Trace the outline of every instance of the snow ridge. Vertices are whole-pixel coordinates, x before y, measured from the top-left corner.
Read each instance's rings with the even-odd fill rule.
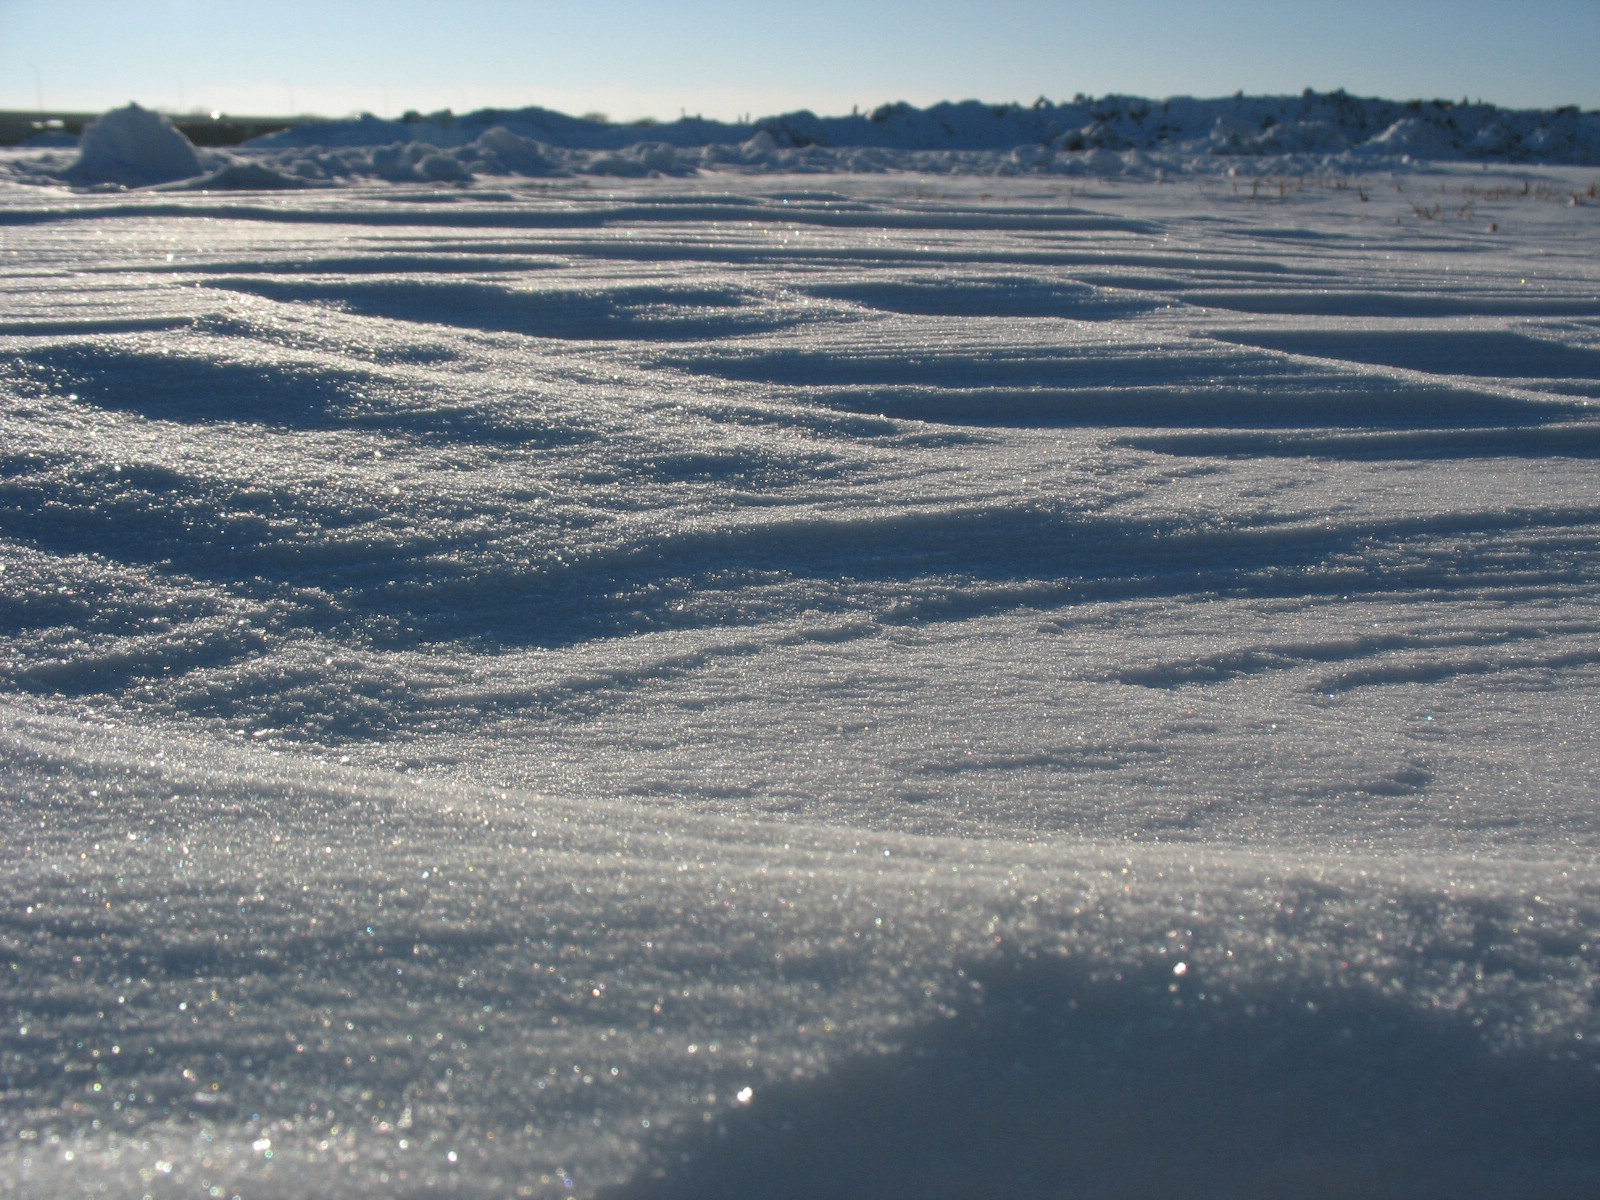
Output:
[[[703,170],[751,171],[1117,174],[1215,170],[1247,160],[1352,171],[1416,161],[1457,161],[1600,165],[1600,114],[1568,109],[1515,112],[1480,103],[1396,102],[1308,91],[1298,97],[1175,98],[1162,101],[1116,96],[1057,104],[1041,99],[1033,104],[940,103],[923,110],[901,102],[846,117],[820,117],[806,110],[733,126],[692,117],[665,124],[607,125],[537,109],[481,111],[458,117],[446,112],[390,123],[366,116],[359,121],[306,126],[258,139],[258,150],[321,152],[313,167],[289,153],[280,158],[286,173],[314,178],[364,176],[428,181],[477,175],[530,174],[671,175]]]
[[[1469,101],[1392,101],[1308,90],[1298,97],[1172,98],[1160,101],[1121,96],[1020,104],[942,103],[923,109],[898,102],[846,117],[820,117],[806,110],[734,125],[688,117],[668,123],[609,124],[536,108],[451,113],[313,123],[274,133],[237,150],[197,153],[165,119],[134,106],[108,115],[86,130],[81,157],[64,169],[12,164],[13,173],[26,180],[133,186],[164,184],[211,189],[294,188],[375,180],[458,185],[476,178],[584,175],[627,177],[687,175],[700,171],[783,172],[1046,174],[1110,176],[1230,171],[1355,172],[1432,162],[1600,165],[1600,114],[1571,108],[1512,111]]]
[[[1030,145],[1064,154],[1104,149],[1256,156],[1292,153],[1363,153],[1389,157],[1410,154],[1431,159],[1592,164],[1600,160],[1600,113],[1584,113],[1573,107],[1550,110],[1505,110],[1489,104],[1440,100],[1401,102],[1353,97],[1342,91],[1321,94],[1309,89],[1298,97],[1173,98],[1157,101],[1118,95],[1054,103],[1041,98],[1031,105],[944,101],[923,110],[900,101],[846,117],[820,117],[808,111],[759,118],[746,126],[689,118],[670,123],[602,124],[540,109],[482,110],[458,117],[447,111],[396,122],[373,119],[302,126],[257,140],[261,147],[347,147],[419,142],[445,148],[464,147],[494,127],[562,149],[615,151],[650,142],[681,149],[743,145],[765,131],[779,148],[879,149],[901,151],[1006,151]]]

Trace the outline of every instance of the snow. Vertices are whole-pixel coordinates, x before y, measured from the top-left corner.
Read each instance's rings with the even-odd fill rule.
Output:
[[[573,151],[614,151],[643,142],[656,142],[683,150],[748,143],[752,135],[770,137],[774,148],[836,151],[869,148],[899,153],[1002,153],[1027,144],[1069,154],[1097,149],[1157,151],[1181,157],[1281,155],[1291,153],[1336,154],[1351,160],[1392,156],[1402,135],[1433,156],[1454,159],[1484,158],[1591,164],[1600,156],[1600,115],[1572,109],[1513,111],[1486,104],[1438,100],[1399,102],[1308,91],[1299,96],[1147,99],[1114,95],[1055,104],[1043,98],[1033,104],[942,103],[923,110],[900,102],[848,117],[820,117],[806,110],[734,125],[689,118],[669,123],[601,124],[539,109],[483,110],[461,116],[446,112],[388,122],[367,115],[357,121],[306,125],[258,139],[258,148],[364,147],[413,142],[454,149],[466,148],[493,128]]]
[[[1580,1197],[1600,1191],[1600,874],[1600,507],[1600,272],[1593,168],[1365,159],[1294,174],[1326,129],[1238,175],[1168,150],[789,145],[776,126],[695,144],[662,127],[631,143],[566,147],[499,119],[497,132],[209,152],[178,187],[74,189],[57,151],[14,151],[0,193],[7,260],[0,328],[0,1176],[14,1195],[525,1196],[1335,1195]],[[922,114],[897,110],[863,126],[923,130]],[[1041,167],[1095,156],[1118,170]]]
[[[919,173],[1163,178],[1176,174],[1364,174],[1424,161],[1600,166],[1600,114],[1575,109],[1516,111],[1464,101],[1399,102],[1309,91],[1295,97],[1170,98],[1163,101],[1117,96],[1031,104],[944,103],[921,109],[899,102],[848,117],[820,117],[806,110],[735,125],[695,118],[616,125],[535,108],[415,114],[393,122],[365,114],[354,120],[304,123],[230,150],[196,151],[166,118],[133,105],[108,114],[85,131],[80,158],[57,166],[48,155],[6,155],[0,166],[20,181],[223,190],[347,185],[365,181],[460,184],[492,179],[592,175],[605,177],[690,176],[700,173]]]
[[[457,158],[467,170],[493,174],[505,169],[484,154],[483,140],[512,135],[540,144],[539,174],[558,162],[564,172],[612,174],[620,152],[653,144],[659,159],[648,168],[666,174],[715,169],[850,172],[894,170],[1119,174],[1125,170],[1198,171],[1269,158],[1278,169],[1370,169],[1399,159],[1600,164],[1600,114],[1572,110],[1512,111],[1465,101],[1396,102],[1309,91],[1295,97],[1174,98],[1162,101],[1116,96],[1032,104],[942,103],[923,110],[901,102],[849,117],[819,117],[805,110],[735,126],[695,119],[631,126],[600,125],[540,109],[484,110],[459,117],[447,112],[393,123],[374,118],[293,128],[258,140],[254,150],[293,164],[296,150],[337,150],[338,170],[359,176],[369,170],[362,149],[416,143]]]
[[[194,147],[167,117],[132,104],[107,114],[86,127],[80,140],[79,157],[67,175],[75,182],[86,184],[113,184],[137,186],[172,182],[201,174],[203,169]]]

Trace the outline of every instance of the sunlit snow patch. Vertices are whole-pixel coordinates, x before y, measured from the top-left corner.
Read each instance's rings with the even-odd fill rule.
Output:
[[[69,177],[79,184],[116,184],[133,187],[172,182],[203,174],[204,169],[193,145],[165,116],[130,103],[127,107],[109,112],[88,126],[81,137],[79,158],[70,169]]]

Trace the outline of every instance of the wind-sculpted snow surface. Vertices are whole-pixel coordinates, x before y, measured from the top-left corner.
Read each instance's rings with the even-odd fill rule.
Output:
[[[1600,1191],[1600,490],[1600,218],[1585,171],[1459,169],[1378,176],[1099,182],[908,175],[387,184],[243,195],[0,189],[0,841],[0,1190],[14,1196],[1189,1197],[1590,1197]]]

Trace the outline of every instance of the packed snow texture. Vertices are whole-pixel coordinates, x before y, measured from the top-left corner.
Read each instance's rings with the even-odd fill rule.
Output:
[[[18,180],[125,186],[167,185],[201,190],[330,187],[363,180],[462,185],[474,179],[587,175],[607,177],[688,176],[703,172],[866,173],[903,172],[1146,177],[1199,172],[1352,173],[1430,161],[1600,165],[1600,114],[1576,109],[1511,110],[1465,101],[1398,102],[1308,91],[1297,97],[1173,98],[1160,102],[1121,96],[1032,104],[942,103],[923,110],[901,102],[849,117],[820,117],[804,111],[734,125],[696,117],[618,125],[535,108],[435,114],[308,123],[258,139],[242,149],[196,152],[165,118],[134,105],[108,114],[86,130],[77,160],[15,158],[6,166]]]
[[[1592,172],[1567,167],[1150,178],[899,174],[484,181],[462,147],[534,174],[563,155],[506,128],[410,164],[433,182],[241,193],[47,189],[36,155],[0,191],[0,831],[0,1187],[9,1195],[707,1197],[1591,1197],[1600,1192],[1600,494],[1600,218]],[[379,149],[303,147],[205,169],[267,171]]]

